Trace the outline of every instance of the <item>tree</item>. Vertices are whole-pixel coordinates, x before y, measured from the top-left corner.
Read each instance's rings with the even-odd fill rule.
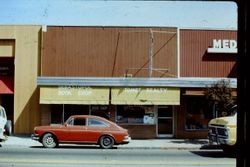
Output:
[[[235,101],[232,95],[232,89],[230,86],[230,81],[228,80],[223,79],[219,81],[206,89],[204,93],[205,95],[205,97],[209,104],[210,104],[214,105],[215,113],[216,113],[215,116],[224,116],[232,114],[228,112],[230,111],[230,109],[235,105]]]

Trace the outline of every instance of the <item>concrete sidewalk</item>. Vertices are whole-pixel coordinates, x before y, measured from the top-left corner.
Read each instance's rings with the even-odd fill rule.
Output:
[[[116,147],[119,149],[165,149],[186,150],[194,150],[208,148],[208,140],[206,139],[197,139],[193,140],[187,139],[148,139],[142,140],[132,139],[130,143],[124,145],[120,145]],[[7,140],[8,141],[1,142],[2,147],[14,146],[27,147],[42,147],[42,144],[38,142],[33,140],[28,136],[9,136]]]

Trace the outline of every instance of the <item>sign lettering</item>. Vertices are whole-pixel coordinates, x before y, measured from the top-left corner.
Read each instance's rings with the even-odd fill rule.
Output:
[[[80,96],[90,96],[92,93],[92,89],[90,87],[86,87],[72,86],[61,86],[63,87],[58,87],[58,95],[61,96],[71,96],[75,95]]]
[[[210,53],[237,53],[237,42],[236,40],[222,39],[224,40],[220,39],[213,39],[213,45],[212,47],[207,49],[207,52]]]

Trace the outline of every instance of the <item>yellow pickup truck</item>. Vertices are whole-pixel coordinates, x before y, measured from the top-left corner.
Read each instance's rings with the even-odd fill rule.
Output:
[[[237,106],[234,106],[231,110],[232,115],[223,117],[215,118],[209,121],[208,126],[209,130],[208,135],[209,143],[212,144],[216,144],[221,145],[223,150],[229,152],[227,151],[232,151],[236,148],[235,147],[237,136]]]

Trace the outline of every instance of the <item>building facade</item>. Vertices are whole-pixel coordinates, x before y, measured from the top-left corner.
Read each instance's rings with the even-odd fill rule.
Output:
[[[236,31],[222,30],[200,30],[180,29],[173,27],[87,27],[52,26],[42,27],[37,26],[36,40],[32,40],[36,46],[35,53],[30,47],[23,44],[24,51],[31,51],[31,60],[24,61],[17,58],[20,53],[16,46],[21,44],[17,43],[18,39],[14,37],[14,58],[15,64],[13,68],[15,72],[13,77],[15,81],[14,85],[13,96],[22,96],[15,78],[32,73],[29,78],[20,78],[29,82],[26,86],[30,89],[34,86],[33,93],[28,93],[29,101],[25,108],[16,108],[15,97],[13,104],[17,110],[13,110],[15,133],[31,133],[34,125],[62,124],[71,114],[87,114],[100,115],[117,123],[129,130],[132,138],[152,138],[165,137],[188,138],[204,138],[207,134],[207,121],[215,116],[211,110],[204,110],[204,106],[198,105],[204,103],[204,89],[219,80],[227,78],[231,81],[232,87],[236,88],[236,52],[231,51],[232,48],[237,50]],[[5,46],[7,37],[0,34],[1,47]],[[36,69],[25,74],[17,74],[23,68],[27,70]],[[27,65],[24,67],[17,66],[16,60]],[[6,99],[5,95],[0,93],[0,99]],[[5,63],[6,56],[0,56]],[[6,83],[5,75],[1,80]]]
[[[236,65],[237,51],[237,31],[231,30],[210,30],[188,29],[180,29],[180,77],[188,78],[192,77],[197,78],[215,78],[220,79],[225,78],[235,80],[237,77]],[[181,108],[178,114],[178,124],[177,136],[181,138],[185,138],[191,136],[195,138],[199,138],[207,136],[207,125],[209,120],[215,117],[222,116],[217,114],[215,110],[213,105],[208,105],[205,99],[204,94],[204,87],[186,87],[182,89],[181,102]],[[234,88],[233,90],[233,96],[236,97],[236,85],[230,87]]]
[[[8,119],[11,119],[14,126],[14,132],[19,133],[30,133],[33,129],[34,126],[40,123],[39,94],[39,90],[37,87],[37,77],[40,73],[39,65],[40,61],[41,39],[41,26],[0,26],[0,103],[6,110]]]

